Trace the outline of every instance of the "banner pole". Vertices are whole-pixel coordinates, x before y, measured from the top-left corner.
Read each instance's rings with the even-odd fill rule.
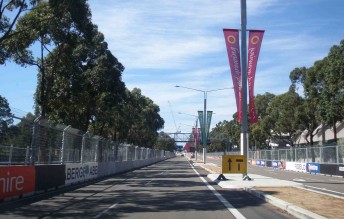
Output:
[[[242,58],[241,56],[242,82],[242,105],[241,109],[242,113],[241,125],[242,123],[241,132],[241,155],[245,155],[247,160],[248,148],[248,134],[247,113],[247,54],[247,48],[246,41],[247,43],[246,30],[247,21],[246,6],[246,0],[241,0],[241,52]],[[247,174],[243,174],[243,180],[250,179]]]

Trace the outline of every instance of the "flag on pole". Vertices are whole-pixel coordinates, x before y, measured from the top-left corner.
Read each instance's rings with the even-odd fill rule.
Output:
[[[205,121],[203,121],[203,111],[198,111],[199,123],[200,121],[201,134],[202,142],[206,141],[205,140],[206,135],[205,134],[205,129],[204,125],[203,125]]]
[[[256,123],[258,122],[258,118],[255,107],[254,98],[254,84],[256,68],[259,54],[264,32],[263,30],[249,30],[248,54],[247,71],[247,75],[249,91],[249,107],[250,123]]]
[[[242,112],[241,113],[242,93],[242,87],[241,80],[242,82],[241,69],[240,57],[239,40],[239,30],[231,29],[223,29],[226,44],[229,63],[232,77],[233,85],[236,101],[238,116],[238,122],[241,122]]]
[[[207,118],[206,129],[207,127],[206,134],[206,138],[208,141],[208,139],[210,128],[211,121],[212,117],[213,111],[207,111]]]

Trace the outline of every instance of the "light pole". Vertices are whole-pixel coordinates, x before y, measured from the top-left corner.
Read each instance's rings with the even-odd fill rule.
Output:
[[[175,87],[187,89],[196,91],[203,92],[204,96],[204,103],[203,120],[203,124],[201,124],[203,127],[203,132],[205,133],[202,133],[203,147],[203,162],[205,165],[206,161],[206,148],[207,140],[206,125],[207,119],[206,121],[206,116],[207,110],[206,112],[207,97],[207,93],[217,91],[229,89],[233,89],[231,88],[225,88],[210,90],[201,90],[187,87],[176,85]]]
[[[196,138],[195,135],[195,133],[193,133],[194,136],[192,136],[197,139],[194,139],[195,153],[195,160],[197,160],[197,153],[198,155],[197,151],[198,135],[198,116],[185,113],[177,112],[180,114],[191,116],[196,118],[195,124],[194,128],[195,126]]]

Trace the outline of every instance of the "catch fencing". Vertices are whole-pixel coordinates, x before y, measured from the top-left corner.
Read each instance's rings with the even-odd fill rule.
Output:
[[[313,162],[321,164],[344,164],[344,145],[336,145],[334,146],[328,146],[298,147],[286,149],[261,150],[253,151],[249,151],[249,159],[254,160],[273,160],[294,162],[307,163]]]
[[[169,157],[174,156],[173,152],[169,152],[155,149],[146,148],[125,144],[121,144],[99,136],[92,136],[90,133],[81,131],[70,126],[65,126],[48,121],[39,117],[30,124],[25,126],[27,130],[20,132],[16,140],[4,143],[0,143],[0,165],[22,165],[45,164],[83,163],[88,162],[100,162],[123,161],[127,161],[144,160],[152,158],[160,158],[165,156]],[[18,139],[26,139],[19,142]]]

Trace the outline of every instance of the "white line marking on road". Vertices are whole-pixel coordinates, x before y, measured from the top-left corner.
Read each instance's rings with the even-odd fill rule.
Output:
[[[339,180],[329,179],[329,181],[334,182],[338,182],[343,183],[344,181],[343,180]]]
[[[92,218],[96,219],[100,217],[104,214],[106,213],[111,209],[115,207],[118,203],[114,204],[109,207],[94,217]]]
[[[199,177],[213,193],[225,206],[230,213],[232,213],[233,216],[238,219],[247,219],[235,208],[214,188],[202,177],[189,161],[188,161],[190,165],[194,171]]]
[[[306,188],[310,188],[324,191],[333,193],[337,194],[344,195],[344,193],[339,192],[331,190],[329,190],[325,188],[313,187],[314,186],[305,185]]]
[[[300,182],[305,182],[306,180],[298,178],[294,178],[296,179],[293,179],[293,181]]]

